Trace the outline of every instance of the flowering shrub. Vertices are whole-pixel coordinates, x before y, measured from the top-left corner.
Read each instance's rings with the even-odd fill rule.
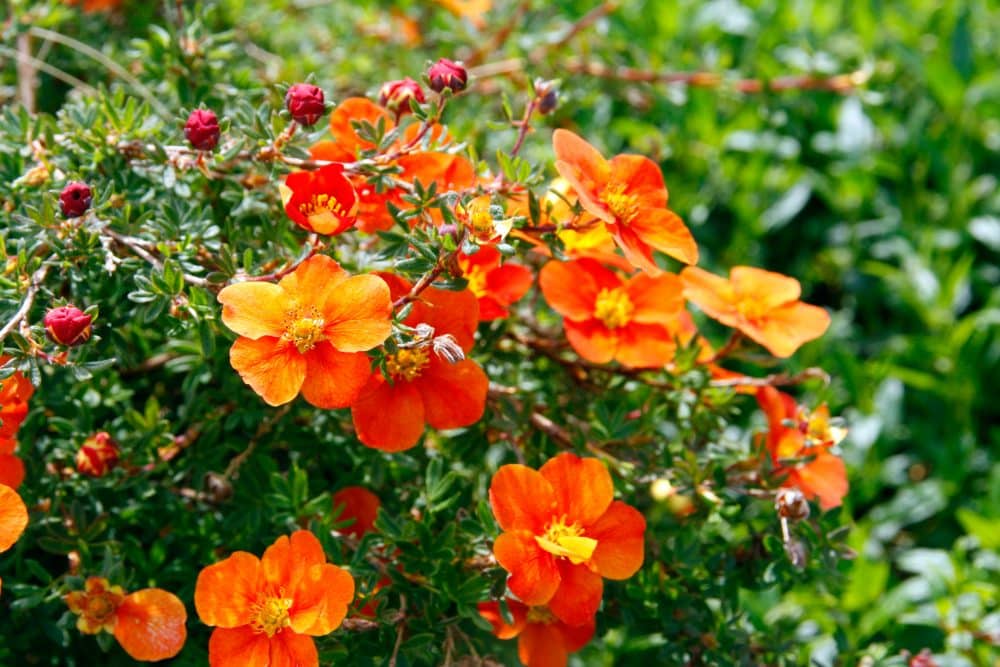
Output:
[[[828,405],[849,405],[819,346],[836,333],[839,298],[751,252],[720,251],[716,237],[734,232],[707,213],[704,187],[669,170],[672,135],[635,126],[556,78],[572,74],[637,83],[664,82],[641,71],[569,59],[550,79],[529,77],[569,52],[569,41],[630,11],[611,2],[565,16],[511,65],[508,39],[531,8],[479,2],[401,3],[401,8],[307,7],[296,4],[71,2],[14,3],[16,104],[0,113],[3,278],[0,282],[0,542],[5,626],[0,651],[33,664],[86,661],[99,646],[102,665],[171,659],[177,665],[360,665],[775,664],[831,663],[830,642],[867,664],[934,664],[923,639],[875,637],[880,625],[848,643],[820,603],[839,595],[861,544],[848,533],[847,426]],[[710,96],[773,94],[808,91],[828,105],[857,98],[866,75],[857,73],[727,81],[708,71],[669,80]],[[940,626],[970,635],[967,654],[979,661],[996,641],[995,626],[957,613]],[[326,44],[297,13],[314,13],[341,27],[351,47]],[[291,56],[296,40],[337,50],[343,67]],[[362,64],[366,39],[398,55],[399,70]],[[250,16],[274,18],[274,34],[259,35]],[[110,25],[121,29],[105,52],[95,49]],[[88,74],[79,58],[100,63],[110,78]],[[881,572],[871,553],[859,565]]]

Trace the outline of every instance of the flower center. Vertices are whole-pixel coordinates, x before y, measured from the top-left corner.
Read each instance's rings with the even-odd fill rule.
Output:
[[[316,344],[324,339],[323,332],[326,324],[316,308],[296,309],[288,313],[282,338],[293,343],[301,354],[312,349]]]
[[[469,223],[475,237],[479,239],[489,239],[495,235],[495,227],[494,220],[491,214],[489,205],[478,202],[472,202],[469,206],[468,213]]]
[[[411,381],[418,377],[429,362],[429,354],[426,347],[418,348],[405,348],[388,357],[386,361],[386,370],[394,381],[402,380]]]
[[[254,615],[250,625],[255,633],[264,633],[271,637],[290,625],[289,610],[293,602],[291,598],[268,597],[255,603],[252,610]]]
[[[594,311],[594,317],[599,320],[609,329],[616,329],[627,325],[633,316],[635,308],[624,288],[619,287],[612,289],[603,288],[599,293],[595,302]]]
[[[480,297],[487,295],[486,282],[487,284],[487,272],[477,265],[470,268],[463,274],[468,283],[467,287],[475,296]]]
[[[312,194],[309,201],[299,204],[299,212],[308,218],[311,224],[321,223],[336,223],[352,215],[354,211],[349,211],[334,197],[326,193]]]
[[[545,606],[530,607],[526,616],[527,623],[532,624],[550,624],[557,621],[557,617]]]
[[[638,215],[639,209],[639,203],[637,197],[633,194],[629,194],[625,192],[626,188],[626,184],[610,182],[603,190],[601,195],[601,199],[608,209],[620,222],[628,224]]]
[[[595,539],[582,536],[584,531],[578,523],[566,524],[567,518],[563,515],[550,523],[546,528],[544,536],[535,536],[536,543],[544,550],[555,556],[569,559],[571,563],[576,564],[584,563],[590,559],[598,543]]]
[[[70,611],[80,616],[76,625],[82,632],[89,634],[95,634],[104,629],[112,632],[115,621],[115,615],[118,608],[124,601],[125,596],[124,591],[120,586],[110,586],[106,580],[96,578],[92,578],[87,582],[85,591],[79,591],[68,593],[65,599]]]
[[[753,298],[744,298],[737,303],[737,311],[746,321],[755,321],[760,319],[770,310],[764,306],[761,302]]]

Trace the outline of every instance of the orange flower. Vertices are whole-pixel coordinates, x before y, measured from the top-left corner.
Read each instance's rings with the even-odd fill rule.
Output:
[[[4,484],[0,484],[0,552],[7,551],[16,543],[24,531],[28,523],[28,514],[26,506],[18,493],[12,488]],[[2,580],[0,580],[0,586],[2,586]]]
[[[492,244],[503,241],[513,228],[514,217],[504,214],[494,217],[495,206],[490,195],[481,195],[465,203],[456,205],[455,210],[456,216],[468,230],[473,240],[480,245]]]
[[[23,481],[25,474],[25,468],[22,460],[14,453],[17,445],[16,440],[9,438],[0,438],[0,485],[8,486],[14,489],[18,488]]]
[[[489,321],[507,317],[509,313],[508,307],[523,297],[533,282],[532,273],[525,267],[511,263],[501,265],[502,255],[494,246],[481,246],[479,250],[471,256],[460,252],[457,257],[458,264],[468,283],[468,288],[479,300],[479,321]]]
[[[488,493],[493,512],[503,532],[494,542],[494,555],[501,566],[509,572],[508,587],[523,603],[530,606],[546,605],[558,619],[570,625],[580,625],[591,621],[600,603],[603,589],[602,577],[618,580],[628,579],[641,567],[644,556],[645,519],[635,508],[613,499],[614,490],[610,475],[602,462],[594,458],[580,458],[571,453],[562,453],[551,459],[537,471],[519,464],[503,465],[494,476]]]
[[[416,445],[427,424],[437,429],[451,429],[469,426],[482,418],[489,382],[481,367],[468,357],[454,363],[441,357],[435,344],[442,341],[446,347],[456,345],[465,356],[471,350],[478,321],[478,301],[470,290],[456,291],[428,288],[420,294],[404,324],[413,327],[424,323],[433,329],[434,341],[422,341],[415,346],[399,349],[386,360],[387,379],[380,371],[373,374],[359,399],[352,406],[352,418],[359,440],[367,446],[390,452],[406,450]],[[386,274],[394,298],[407,294],[411,287],[407,280]]]
[[[683,306],[681,281],[674,274],[664,274],[654,277],[641,273],[626,280],[592,259],[587,258],[566,262],[548,262],[539,273],[539,282],[543,295],[551,307],[563,316],[567,339],[579,356],[596,363],[606,363],[615,360],[629,367],[660,367],[672,359],[676,347],[666,323],[677,317]]]
[[[486,23],[483,15],[489,11],[492,7],[492,0],[435,0],[438,4],[447,9],[460,18],[467,18],[477,29],[482,29]]]
[[[0,382],[0,483],[17,489],[23,481],[25,473],[23,461],[14,453],[17,445],[15,437],[28,412],[28,401],[34,392],[34,387],[22,372],[18,371]],[[11,358],[8,356],[0,356],[0,365],[4,364]]]
[[[64,599],[71,612],[78,615],[77,628],[84,634],[97,634],[103,630],[113,634],[125,651],[134,659],[140,661],[157,661],[172,658],[180,652],[186,640],[186,610],[182,602],[173,594],[158,588],[148,588],[126,595],[121,586],[111,586],[107,580],[99,577],[89,577],[85,583],[85,590],[68,593]]]
[[[695,264],[698,258],[697,246],[690,232],[679,217],[667,208],[668,195],[659,167],[651,160],[643,156],[622,154],[607,161],[592,145],[568,130],[556,129],[553,135],[553,145],[557,160],[555,165],[561,176],[571,184],[584,208],[605,223],[628,260],[647,273],[656,274],[660,272],[652,256],[652,250],[658,250],[687,264]]]
[[[230,352],[230,362],[246,383],[270,405],[281,405],[294,399],[300,391],[308,402],[320,408],[340,408],[350,405],[363,387],[370,373],[369,359],[365,352],[383,342],[391,331],[391,305],[388,286],[375,275],[350,276],[330,257],[318,255],[307,260],[278,283],[244,282],[226,286],[217,297],[223,305],[222,317],[224,324],[239,335]]]
[[[122,4],[122,0],[65,0],[66,3],[72,5],[78,5],[82,4],[84,12],[89,12],[107,11],[117,9]]]
[[[338,164],[330,164],[322,167],[315,171],[293,172],[286,177],[282,195],[285,205],[285,211],[296,224],[310,232],[330,235],[339,234],[354,225],[359,209],[358,196],[350,180],[344,175],[342,166]]]
[[[728,326],[736,328],[753,340],[761,344],[777,357],[787,357],[794,353],[801,345],[822,335],[830,325],[830,318],[825,309],[798,301],[802,291],[799,282],[793,278],[753,267],[738,266],[731,269],[729,280],[695,267],[688,267],[680,274],[684,284],[684,297],[697,305],[709,316]]]
[[[757,390],[757,401],[767,417],[769,425],[766,446],[777,474],[786,476],[783,486],[797,488],[810,500],[818,497],[821,508],[825,510],[840,506],[848,488],[845,465],[841,459],[827,451],[845,438],[846,430],[830,423],[828,407],[824,404],[810,414],[798,406],[793,398],[769,386]]]
[[[251,553],[238,551],[222,561],[203,569],[196,580],[195,605],[199,616],[205,624],[216,627],[209,641],[209,664],[213,667],[318,667],[318,656],[313,637],[325,635],[340,627],[354,594],[354,582],[350,574],[336,565],[327,563],[322,547],[316,537],[309,531],[301,530],[277,539],[265,552],[261,560]]]
[[[339,508],[338,522],[351,522],[347,526],[339,528],[340,532],[350,535],[356,538],[360,538],[367,532],[372,531],[378,510],[381,504],[378,497],[366,488],[358,486],[351,486],[341,489],[332,495],[332,499],[335,510]]]
[[[581,625],[569,625],[561,621],[545,607],[529,607],[508,597],[506,603],[515,623],[509,626],[502,618],[498,602],[485,602],[478,605],[480,615],[492,624],[495,635],[501,639],[518,638],[518,652],[521,662],[527,667],[566,667],[568,660],[568,655],[579,650],[589,642],[595,631],[595,623],[593,618]]]

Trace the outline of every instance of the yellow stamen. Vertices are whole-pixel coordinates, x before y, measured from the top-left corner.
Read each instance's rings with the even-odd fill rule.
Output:
[[[478,266],[472,266],[465,272],[464,276],[467,281],[469,290],[479,298],[487,294],[486,284],[487,280],[487,272]]]
[[[737,303],[737,311],[744,319],[751,322],[758,320],[768,312],[769,308],[765,307],[759,300],[751,298],[744,298]]]
[[[530,607],[525,618],[528,624],[550,624],[555,622],[559,619],[546,607],[542,606]]]
[[[544,550],[558,557],[568,558],[572,564],[579,564],[587,562],[591,557],[598,543],[595,539],[582,536],[584,531],[578,523],[566,524],[566,516],[561,516],[550,523],[547,527],[544,535],[535,537],[536,543]]]
[[[353,214],[356,210],[357,204],[353,210],[348,212],[336,198],[324,193],[312,195],[309,201],[299,205],[299,211],[308,218],[311,224],[336,223]]]
[[[633,194],[626,193],[626,184],[611,182],[602,190],[601,199],[611,213],[621,222],[626,224],[631,223],[638,214],[639,210],[639,203],[637,197]]]
[[[252,607],[253,618],[250,625],[255,633],[264,633],[271,637],[291,624],[289,610],[293,602],[291,598],[268,597],[258,601]]]
[[[295,308],[287,314],[284,330],[282,338],[293,343],[301,354],[307,352],[324,339],[323,332],[326,324],[316,308],[299,309]]]
[[[429,355],[426,347],[406,348],[400,350],[395,354],[388,357],[386,361],[386,369],[393,380],[400,380],[411,381],[420,376],[429,361]]]
[[[612,289],[603,288],[599,293],[595,302],[594,311],[594,317],[599,320],[609,329],[615,329],[625,326],[631,321],[635,308],[624,288],[619,287]]]

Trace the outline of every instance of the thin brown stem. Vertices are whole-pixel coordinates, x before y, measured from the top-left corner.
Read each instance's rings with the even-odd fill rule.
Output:
[[[146,261],[159,270],[163,270],[165,264],[146,248],[150,245],[141,239],[119,233],[106,227],[100,233],[128,248],[137,256]],[[188,284],[208,289],[217,289],[221,286],[212,283],[206,279],[186,273],[182,273],[183,280]]]
[[[33,273],[31,277],[21,305],[8,322],[0,330],[0,343],[2,343],[9,334],[15,330],[22,321],[26,318],[30,311],[40,288],[46,277],[50,267],[44,264]]]
[[[400,611],[399,609],[400,620],[394,645],[393,650],[388,663],[388,667],[396,667],[405,629],[405,624],[403,620],[405,617],[407,606],[406,596],[401,594],[400,597]]]

